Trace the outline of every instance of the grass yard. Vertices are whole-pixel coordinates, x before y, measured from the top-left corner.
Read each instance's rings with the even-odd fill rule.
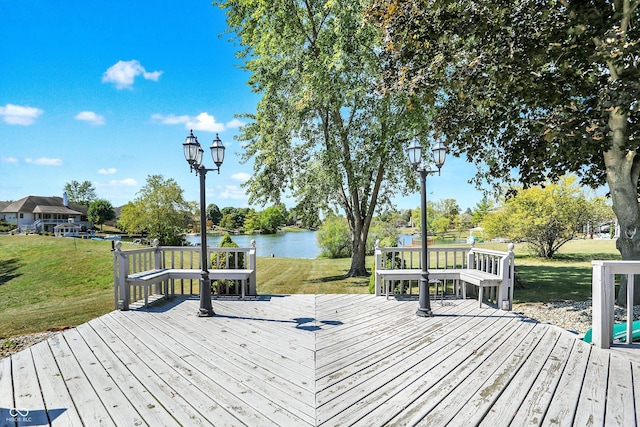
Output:
[[[0,338],[75,326],[113,310],[113,280],[111,242],[29,235],[31,236],[0,236]],[[557,259],[549,261],[531,257],[524,246],[516,245],[516,273],[520,286],[514,292],[514,302],[544,302],[558,300],[586,300],[591,298],[591,259],[620,259],[614,241],[577,240],[569,243],[560,251]],[[327,293],[368,293],[369,278],[343,278],[350,266],[350,259],[301,259],[259,257],[257,263],[257,289],[260,294]],[[506,251],[506,244],[489,243],[477,246]],[[373,256],[366,260],[370,269],[373,265]]]
[[[591,299],[592,267],[591,260],[615,260],[620,259],[620,255],[615,246],[615,240],[573,240],[564,245],[553,260],[547,260],[530,256],[524,246],[516,246],[516,288],[514,292],[514,302],[518,303],[529,302],[542,302],[566,300],[583,301]]]

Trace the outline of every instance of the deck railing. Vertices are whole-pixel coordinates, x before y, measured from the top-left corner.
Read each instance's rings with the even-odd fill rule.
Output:
[[[640,261],[607,261],[593,260],[592,265],[592,343],[598,347],[606,349],[610,348],[613,338],[615,291],[615,275],[625,275],[627,279],[627,292],[626,299],[627,305],[626,344],[632,344],[634,287],[634,275],[640,274]]]
[[[422,269],[421,247],[379,247],[379,241],[376,241],[375,250],[375,269]],[[441,270],[450,269],[463,269],[467,267],[469,247],[442,247],[430,246],[427,250],[429,258],[428,264],[430,269],[437,269]],[[398,280],[398,287],[403,290],[406,286],[409,295],[413,295],[413,288],[418,286],[418,280],[408,279],[410,280]],[[375,295],[385,295],[382,284],[376,274],[375,289]],[[447,286],[447,282],[452,282],[451,286],[455,289],[457,281],[449,279],[444,281],[443,293]]]
[[[429,268],[436,269],[459,269],[466,268],[467,262],[467,255],[469,251],[469,247],[433,247],[428,247],[427,252],[429,256]],[[401,263],[402,268],[411,269],[418,269],[422,268],[421,261],[421,247],[380,247],[376,246],[376,265],[384,265],[382,260],[396,260]]]
[[[115,250],[113,267],[114,279],[114,296],[116,307],[123,296],[122,284],[125,278],[134,274],[152,270],[171,269],[186,269],[201,270],[201,250],[199,246],[159,246],[156,240],[152,246],[125,250]],[[252,246],[248,248],[218,247],[207,247],[208,268],[225,269],[250,269],[255,270],[249,280],[250,294],[255,294],[256,280],[256,254],[255,241],[252,241]],[[172,287],[178,294],[194,295],[199,293],[199,279],[170,279],[173,280]],[[133,287],[131,291],[131,301],[139,300],[139,295],[134,294],[141,291]],[[169,283],[161,283],[163,287]]]

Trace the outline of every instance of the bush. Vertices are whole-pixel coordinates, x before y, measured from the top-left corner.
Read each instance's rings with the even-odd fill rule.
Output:
[[[352,256],[352,243],[349,228],[345,218],[336,216],[328,216],[318,230],[317,235],[318,246],[321,248],[321,257],[334,258],[346,258]]]
[[[237,261],[237,268],[242,269],[245,265],[244,254],[239,254],[223,252],[216,252],[211,257],[211,268],[216,269],[236,269],[236,256],[238,256]],[[213,294],[224,294],[222,293],[239,294],[238,281],[233,280],[217,280],[211,282],[211,290]],[[238,248],[238,244],[234,242],[229,234],[225,234],[220,242],[219,247]],[[229,259],[227,264],[227,255]]]
[[[16,227],[16,225],[4,221],[0,221],[0,232],[8,232],[14,230]]]
[[[406,261],[402,259],[397,254],[392,256],[392,253],[384,253],[382,261],[384,268],[393,268],[400,269],[406,267]],[[399,286],[403,282],[402,293],[405,293],[410,283],[410,281],[393,281],[393,294],[401,293]],[[398,239],[386,238],[380,242],[380,247],[398,247]],[[375,294],[375,272],[370,276],[369,285],[369,294]]]

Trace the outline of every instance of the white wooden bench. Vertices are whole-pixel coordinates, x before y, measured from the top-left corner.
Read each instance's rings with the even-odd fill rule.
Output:
[[[138,290],[147,308],[152,287],[156,285],[156,292],[167,298],[175,296],[175,280],[191,282],[191,293],[193,293],[193,281],[198,282],[202,276],[199,258],[200,247],[160,247],[155,240],[153,247],[125,251],[121,250],[121,243],[117,244],[114,253],[114,296],[116,309],[128,310],[130,303],[138,300]],[[213,257],[213,265],[224,268],[210,268],[208,276],[210,280],[219,282],[219,292],[222,293],[222,281],[233,281],[240,282],[239,296],[244,299],[246,295],[256,295],[256,260],[255,241],[251,248],[207,248],[208,262]],[[228,286],[225,293],[230,294]],[[185,288],[181,287],[182,294]]]
[[[490,299],[494,298],[498,307],[507,310],[511,310],[513,301],[514,267],[513,245],[509,244],[508,252],[492,251],[473,247],[469,249],[460,247],[456,248],[430,247],[428,251],[430,259],[428,272],[430,281],[436,281],[436,295],[441,282],[453,281],[454,287],[454,293],[466,299],[466,288],[467,284],[477,287],[480,307],[484,297],[484,289],[488,288],[491,292]],[[394,282],[400,281],[401,289],[404,281],[418,281],[422,276],[421,259],[421,248],[380,248],[376,246],[375,255],[375,285],[376,295],[384,295],[388,297]]]

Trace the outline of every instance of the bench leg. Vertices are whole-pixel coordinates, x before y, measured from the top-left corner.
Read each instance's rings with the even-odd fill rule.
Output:
[[[481,286],[479,286],[479,308],[482,308],[483,294],[483,287]]]

